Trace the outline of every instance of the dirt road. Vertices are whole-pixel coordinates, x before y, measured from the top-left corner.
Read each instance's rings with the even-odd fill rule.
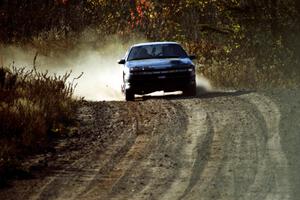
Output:
[[[54,152],[32,158],[38,164],[32,165],[33,177],[26,180],[18,180],[12,183],[10,187],[0,190],[0,199],[138,199],[229,199],[270,200],[299,199],[300,177],[298,173],[300,166],[299,152],[300,148],[300,94],[296,89],[287,91],[259,92],[218,92],[206,94],[196,98],[188,98],[172,97],[165,99],[159,98],[133,102],[85,102],[77,113],[80,126],[78,134],[69,136],[58,141]]]

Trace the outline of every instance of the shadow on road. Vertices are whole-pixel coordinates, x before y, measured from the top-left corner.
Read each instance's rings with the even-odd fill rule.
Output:
[[[214,91],[212,92],[208,92],[197,94],[198,95],[194,98],[214,98],[218,97],[233,96],[240,96],[246,94],[248,94],[253,92],[255,91],[232,91],[222,92],[218,91]]]
[[[154,96],[148,95],[136,98],[136,100],[140,100],[159,99],[193,99],[197,98],[201,99],[210,98],[222,97],[231,96],[240,96],[246,94],[248,94],[253,92],[255,91],[244,91],[240,90],[234,91],[204,91],[201,89],[197,89],[197,93],[196,96],[184,96],[181,94],[170,94],[158,96]]]

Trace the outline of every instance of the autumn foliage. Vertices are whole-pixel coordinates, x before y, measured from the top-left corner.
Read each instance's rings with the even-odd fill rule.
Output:
[[[191,0],[108,0],[89,0],[85,1],[77,0],[41,0],[31,1],[3,0],[0,4],[0,40],[3,44],[46,43],[52,44],[58,41],[68,47],[76,42],[79,34],[88,29],[93,30],[98,34],[96,40],[100,41],[115,35],[126,40],[136,34],[141,35],[150,41],[175,40],[185,45],[189,52],[198,55],[198,62],[204,64],[205,68],[200,68],[200,72],[209,78],[218,86],[231,87],[253,87],[269,86],[297,84],[299,82],[300,40],[298,36],[300,29],[300,4],[298,0],[281,1],[277,0],[230,0],[223,1],[203,0],[199,1]]]
[[[0,0],[0,47],[31,45],[41,53],[45,55],[52,51],[64,51],[72,48],[82,41],[81,35],[87,30],[93,30],[96,36],[89,41],[91,46],[113,36],[125,40],[131,39],[137,34],[150,41],[172,40],[182,43],[190,53],[197,56],[198,72],[208,78],[217,87],[251,89],[274,87],[298,87],[300,82],[300,0],[226,0],[222,1],[214,0],[69,0]],[[0,66],[0,146],[0,186],[7,169],[14,169],[15,162],[19,162],[24,152],[46,147],[50,135],[61,131],[73,113],[72,87],[65,82],[69,75],[58,77],[32,71],[10,69]],[[0,52],[0,65],[2,57]]]

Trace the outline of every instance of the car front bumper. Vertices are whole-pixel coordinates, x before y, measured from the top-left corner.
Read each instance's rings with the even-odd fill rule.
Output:
[[[187,87],[192,86],[196,84],[195,78],[195,74],[188,72],[183,73],[163,74],[153,74],[135,75],[131,75],[129,79],[125,83],[125,89],[133,92],[136,94],[145,94],[157,91],[162,91],[162,90],[167,92],[174,91],[182,90],[186,88]]]

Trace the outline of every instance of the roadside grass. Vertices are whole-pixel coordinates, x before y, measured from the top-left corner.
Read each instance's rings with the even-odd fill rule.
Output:
[[[198,74],[208,79],[215,88],[238,89],[256,89],[285,88],[292,88],[299,87],[300,83],[300,75],[299,65],[296,59],[292,56],[285,56],[283,50],[277,51],[271,49],[265,57],[261,56],[259,53],[249,52],[247,54],[247,49],[241,49],[228,52],[224,50],[222,45],[218,46],[214,45],[208,46],[192,43],[188,44],[184,44],[189,52],[197,56],[197,70]],[[274,59],[278,57],[285,59]]]
[[[18,68],[14,67],[10,68],[4,67],[0,67],[0,186],[5,184],[6,182],[20,166],[22,158],[33,153],[45,151],[49,147],[51,138],[56,135],[64,132],[74,119],[74,110],[76,106],[76,101],[71,98],[75,87],[73,82],[67,83],[71,73],[66,73],[64,76],[50,75],[46,72],[38,72],[35,68],[32,70],[27,70],[24,68]]]
[[[198,72],[203,76],[210,80],[212,85],[217,88],[238,89],[259,89],[282,88],[293,88],[299,86],[299,80],[295,77],[288,76],[280,70],[276,68],[269,68],[259,69],[253,65],[252,61],[247,61],[247,60],[240,63],[230,63],[226,61],[222,61],[210,63],[207,63],[199,67]]]

